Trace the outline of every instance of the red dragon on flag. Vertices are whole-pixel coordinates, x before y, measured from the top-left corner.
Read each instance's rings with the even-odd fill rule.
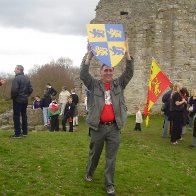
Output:
[[[161,70],[158,65],[154,58],[151,64],[151,70],[150,77],[148,85],[148,94],[147,99],[146,106],[144,110],[144,114],[146,118],[146,126],[148,126],[149,118],[149,112],[152,107],[158,99],[168,86],[171,82],[167,76]]]

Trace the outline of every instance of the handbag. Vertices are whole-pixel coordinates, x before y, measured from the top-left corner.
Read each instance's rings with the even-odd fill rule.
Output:
[[[190,106],[188,109],[189,112],[193,112],[193,106]]]
[[[166,108],[166,106],[164,102],[161,107],[161,111],[164,112]]]

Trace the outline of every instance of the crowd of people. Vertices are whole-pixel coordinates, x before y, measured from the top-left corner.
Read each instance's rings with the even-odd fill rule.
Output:
[[[62,124],[62,130],[66,132],[66,126],[67,120],[69,123],[69,132],[73,132],[73,127],[78,126],[78,114],[77,105],[79,101],[79,98],[74,89],[71,90],[71,93],[68,91],[66,86],[63,86],[61,91],[59,94],[58,99],[56,99],[57,92],[53,86],[52,87],[50,83],[48,83],[45,90],[44,91],[43,97],[41,98],[37,95],[34,100],[32,105],[34,110],[35,109],[41,108],[43,112],[43,119],[44,125],[45,127],[49,127],[50,131],[58,131],[60,130],[59,125],[59,121],[61,118]]]
[[[164,122],[163,129],[164,129],[162,137],[167,139],[169,135],[170,136],[170,140],[173,145],[179,144],[179,140],[183,140],[183,135],[186,131],[187,126],[190,131],[193,130],[193,139],[192,144],[188,147],[192,148],[196,147],[196,118],[195,120],[196,114],[196,90],[192,89],[190,94],[189,94],[188,90],[179,83],[174,83],[176,84],[170,84],[170,90],[165,93],[162,97],[163,107],[162,105],[162,110],[164,113]]]
[[[66,132],[66,122],[69,121],[69,132],[73,132],[73,127],[78,125],[78,114],[77,105],[79,101],[78,95],[76,94],[75,89],[71,89],[71,93],[67,90],[66,86],[62,87],[62,91],[59,94],[58,100],[56,98],[57,92],[53,86],[49,83],[47,83],[42,98],[38,95],[35,96],[32,105],[32,109],[42,109],[43,115],[43,122],[44,126],[49,128],[50,131],[59,131],[59,115],[62,122],[62,130]],[[14,72],[15,72],[15,77],[12,82],[11,89],[11,98],[13,101],[13,112],[14,130],[14,134],[9,137],[14,139],[28,136],[27,108],[29,96],[32,94],[33,90],[30,79],[24,73],[24,67],[21,65],[16,65]],[[6,80],[0,79],[0,87],[6,83]]]

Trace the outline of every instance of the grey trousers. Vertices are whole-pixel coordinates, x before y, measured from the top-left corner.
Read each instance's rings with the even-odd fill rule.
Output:
[[[193,136],[192,143],[192,145],[196,147],[196,137]]]
[[[105,186],[114,185],[114,179],[115,165],[117,152],[119,147],[120,139],[120,131],[117,126],[115,122],[111,125],[106,125],[100,124],[98,130],[96,131],[92,129],[90,129],[90,134],[91,138],[90,145],[89,159],[88,164],[86,170],[86,175],[90,176],[92,177],[98,164],[104,145],[105,143],[105,149],[106,163],[104,172],[105,180]]]

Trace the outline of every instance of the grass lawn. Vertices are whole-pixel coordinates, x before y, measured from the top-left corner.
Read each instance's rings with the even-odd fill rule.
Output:
[[[65,195],[100,196],[105,195],[104,182],[104,178],[103,174],[105,161],[103,153],[94,176],[94,181],[90,183],[85,182],[83,179],[88,158],[88,150],[89,142],[88,129],[83,119],[80,119],[80,123],[76,132],[72,133],[42,131],[44,132],[30,132],[27,138],[17,139],[9,139],[9,135],[13,133],[12,131],[0,131],[0,195],[40,195],[45,196],[52,195],[56,196]],[[155,116],[150,118],[150,124],[148,128],[142,127],[142,132],[137,132],[133,131],[134,125],[134,117],[129,117],[126,125],[121,134],[121,143],[116,164],[115,186],[117,195],[122,196],[140,195],[149,196],[157,195],[186,196],[196,196],[196,149],[189,149],[187,146],[192,142],[192,132],[187,131],[179,145],[171,145],[168,139],[161,138],[163,120],[163,116]]]

